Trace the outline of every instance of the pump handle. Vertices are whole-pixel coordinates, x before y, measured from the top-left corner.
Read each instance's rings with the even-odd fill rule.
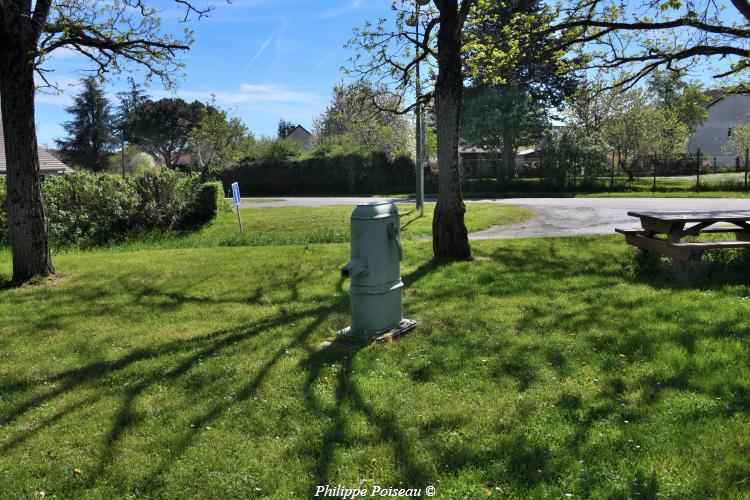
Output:
[[[390,238],[394,239],[398,249],[399,261],[403,260],[403,248],[400,239],[400,233],[398,225],[394,223],[390,223],[387,227],[387,231]]]

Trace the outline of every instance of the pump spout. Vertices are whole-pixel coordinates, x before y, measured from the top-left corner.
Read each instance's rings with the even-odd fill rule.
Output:
[[[361,259],[356,258],[351,260],[342,268],[341,273],[342,278],[353,277],[359,274],[366,273],[366,268]]]

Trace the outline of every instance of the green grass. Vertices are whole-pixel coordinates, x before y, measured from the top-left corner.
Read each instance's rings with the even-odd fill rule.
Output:
[[[240,209],[244,227],[244,236],[240,236],[236,211],[222,211],[214,222],[197,232],[187,234],[159,233],[136,237],[130,241],[116,245],[115,250],[139,250],[177,248],[196,248],[218,246],[244,246],[289,245],[348,242],[350,238],[350,218],[353,206],[329,206],[316,208],[296,207],[269,207]],[[466,225],[470,232],[480,231],[492,226],[519,222],[533,216],[533,211],[521,207],[484,203],[467,204]],[[426,203],[424,217],[420,216],[412,204],[398,204],[401,216],[402,240],[430,236],[435,203]],[[76,249],[64,249],[68,254]]]
[[[578,194],[574,197],[583,198],[750,198],[750,193],[746,192],[738,192],[726,191],[722,192],[716,191],[699,191],[701,192],[688,191],[662,192],[640,191],[635,192],[609,192]]]
[[[242,203],[260,203],[281,202],[286,200],[279,198],[278,198],[243,198],[241,199]]]
[[[560,498],[747,497],[750,492],[750,300],[749,272],[723,273],[720,266],[694,270],[701,279],[677,282],[667,274],[653,279],[631,270],[633,252],[617,236],[473,242],[478,261],[439,266],[430,263],[430,242],[406,241],[403,268],[406,316],[419,320],[419,328],[399,342],[356,348],[344,344],[322,349],[321,342],[348,323],[347,285],[338,275],[349,254],[347,244],[182,249],[124,252],[111,249],[56,257],[60,277],[40,285],[0,291],[0,496],[14,498],[44,494],[64,498],[158,497],[163,498],[304,498],[319,484],[435,487],[440,498]],[[7,253],[0,255],[0,276],[10,276]]]

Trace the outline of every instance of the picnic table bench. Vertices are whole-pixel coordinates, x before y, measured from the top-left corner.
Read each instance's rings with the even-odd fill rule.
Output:
[[[750,211],[671,212],[646,211],[645,212],[631,212],[627,215],[640,219],[642,229],[625,229],[617,228],[616,232],[624,234],[627,243],[645,251],[655,251],[681,262],[700,259],[706,250],[726,248],[750,248]],[[724,241],[680,242],[685,236],[697,236],[703,233],[733,233],[736,240]]]

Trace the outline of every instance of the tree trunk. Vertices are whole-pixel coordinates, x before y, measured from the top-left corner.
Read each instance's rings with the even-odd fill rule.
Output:
[[[458,154],[458,141],[463,82],[461,63],[461,38],[457,0],[443,0],[440,6],[440,26],[438,36],[438,74],[435,91],[439,172],[439,193],[433,221],[433,252],[436,260],[445,261],[467,260],[471,258],[471,251],[464,219],[466,209],[462,198]]]
[[[509,134],[503,134],[503,167],[505,172],[505,176],[508,180],[515,178],[515,167],[516,151],[513,139]]]
[[[12,253],[14,283],[22,283],[36,276],[49,276],[55,273],[51,259],[48,235],[48,220],[42,196],[35,126],[34,100],[35,90],[32,50],[17,46],[5,46],[0,57],[0,103],[4,133],[8,188],[7,203],[7,215]]]

